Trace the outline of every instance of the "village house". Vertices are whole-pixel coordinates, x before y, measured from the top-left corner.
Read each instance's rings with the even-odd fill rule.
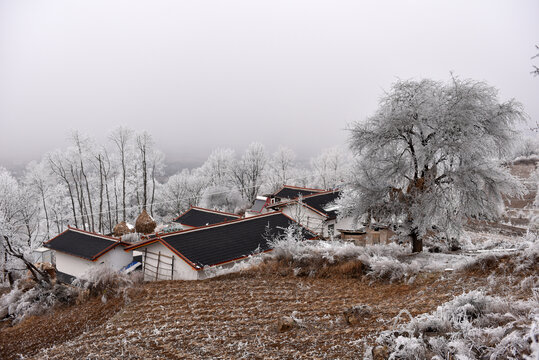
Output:
[[[270,240],[275,237],[283,234],[289,226],[298,224],[291,218],[279,212],[273,212],[256,216],[223,222],[180,231],[173,233],[158,233],[150,236],[142,242],[129,246],[124,250],[129,251],[137,250],[142,252],[144,276],[146,280],[197,280],[207,278],[216,270],[227,267],[252,255],[263,253],[271,250]],[[302,228],[303,235],[307,240],[316,237],[314,233]]]
[[[334,203],[340,195],[339,190],[330,190],[299,197],[291,200],[269,205],[267,208],[281,211],[295,220],[303,226],[315,232],[324,238],[332,238],[336,235],[335,230],[337,225],[344,221],[349,221],[349,219],[338,221],[337,216],[337,208]]]
[[[304,197],[315,194],[325,192],[325,190],[293,186],[289,185],[283,185],[281,189],[280,189],[270,196],[270,200],[271,204],[283,202],[295,199],[301,196]]]
[[[295,199],[301,196],[305,196],[310,195],[317,193],[324,192],[324,190],[307,188],[288,185],[284,185],[279,189],[275,193],[264,196],[257,196],[257,197],[252,207],[246,211],[245,215],[246,217],[258,215],[265,212],[274,211],[267,207],[273,204],[291,200]]]
[[[54,250],[57,275],[59,279],[65,280],[80,276],[93,267],[100,266],[106,266],[118,271],[125,267],[132,262],[133,258],[132,253],[123,251],[129,244],[122,242],[121,239],[73,228],[68,226],[68,229],[43,244],[44,247]]]
[[[218,211],[204,208],[196,207],[192,206],[186,211],[182,214],[173,220],[173,222],[180,224],[184,229],[188,229],[225,222],[238,219],[240,216],[235,214]]]

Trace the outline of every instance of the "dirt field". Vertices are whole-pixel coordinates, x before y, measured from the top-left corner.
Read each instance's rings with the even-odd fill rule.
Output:
[[[198,282],[183,281],[148,283],[134,301],[120,309],[118,301],[104,304],[97,300],[91,303],[62,310],[49,316],[32,318],[14,327],[0,331],[0,359],[18,358],[17,353],[40,359],[48,358],[61,359],[72,358],[105,359],[205,359],[212,358],[229,359],[248,358],[252,359],[335,358],[362,358],[365,341],[371,344],[379,330],[391,328],[395,316],[404,308],[413,315],[434,310],[440,304],[465,291],[488,285],[487,278],[490,271],[479,268],[459,273],[438,273],[421,275],[411,284],[370,283],[362,279],[331,278],[323,279],[302,278],[265,274],[255,271]],[[344,320],[343,311],[355,304],[367,304],[373,308],[372,315],[366,317],[356,325],[348,325]],[[285,332],[278,332],[277,323],[281,317],[291,315],[298,319],[300,326]],[[518,279],[501,276],[495,288],[490,288],[494,293],[512,292],[510,284]]]

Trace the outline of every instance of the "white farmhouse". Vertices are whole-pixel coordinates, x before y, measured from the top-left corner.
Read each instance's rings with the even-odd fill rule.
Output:
[[[57,274],[60,279],[68,279],[72,277],[78,277],[93,267],[100,266],[107,266],[115,270],[120,270],[132,262],[133,256],[131,252],[124,251],[124,248],[130,244],[124,243],[120,239],[86,231],[70,227],[68,229],[43,244],[44,247],[54,250],[55,253]]]
[[[318,193],[325,192],[325,190],[300,187],[288,185],[284,185],[279,189],[275,193],[264,196],[257,196],[251,208],[246,210],[245,217],[255,216],[264,213],[273,211],[268,207],[274,204],[295,199],[301,196],[306,196]]]
[[[173,233],[158,233],[151,236],[139,243],[127,247],[125,251],[136,250],[142,252],[144,276],[146,280],[196,280],[208,278],[217,269],[230,266],[252,255],[259,254],[271,250],[270,240],[276,236],[283,234],[290,225],[298,225],[294,220],[280,212],[273,212],[264,214],[196,228],[184,230]],[[302,229],[304,239],[312,239],[317,235]]]
[[[281,211],[295,220],[301,225],[325,238],[332,238],[337,235],[335,230],[342,225],[341,222],[350,222],[350,219],[337,220],[337,208],[334,203],[340,195],[339,190],[331,190],[311,194],[291,200],[278,203],[268,206],[270,208]]]

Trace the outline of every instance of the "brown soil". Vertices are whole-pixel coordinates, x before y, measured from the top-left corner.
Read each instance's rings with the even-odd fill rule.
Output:
[[[19,354],[23,354],[27,357],[33,355],[42,348],[47,348],[54,345],[61,344],[78,336],[84,332],[95,328],[104,323],[114,314],[121,309],[123,301],[119,299],[114,299],[104,303],[99,299],[94,299],[80,305],[56,309],[46,316],[34,316],[26,319],[22,322],[12,327],[5,326],[0,331],[0,359],[11,359],[20,358]]]
[[[256,359],[329,358],[363,358],[365,344],[373,342],[379,331],[391,328],[395,317],[404,308],[414,315],[431,311],[444,302],[463,292],[483,287],[495,295],[514,295],[525,298],[530,290],[521,289],[515,294],[519,281],[530,274],[524,273],[511,277],[499,272],[495,286],[489,285],[487,278],[498,267],[488,261],[484,266],[473,267],[464,272],[452,273],[435,273],[420,275],[412,284],[400,283],[391,284],[341,277],[316,278],[273,275],[257,270],[197,282],[171,281],[148,283],[144,285],[144,290],[118,313],[119,301],[103,304],[98,300],[82,305],[57,311],[49,316],[32,318],[12,328],[0,331],[0,359],[15,358],[17,353],[39,359],[49,358],[130,359],[209,359],[235,359],[243,357]],[[373,308],[372,313],[354,326],[347,324],[342,312],[356,304],[366,304]],[[286,332],[279,332],[276,325],[282,316],[292,316],[300,320],[300,325]],[[528,273],[533,274],[539,270],[537,266]],[[507,258],[501,258],[501,263],[508,262]]]

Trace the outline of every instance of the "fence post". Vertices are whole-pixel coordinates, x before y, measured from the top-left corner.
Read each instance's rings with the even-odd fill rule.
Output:
[[[147,257],[147,248],[145,248],[144,251],[143,269],[143,278],[145,278],[145,273]]]
[[[160,259],[161,253],[159,250],[157,262],[156,275],[155,279],[157,282],[159,273],[159,269]]]
[[[175,257],[173,254],[172,258],[171,271],[171,280],[173,280],[174,272],[174,261]]]

